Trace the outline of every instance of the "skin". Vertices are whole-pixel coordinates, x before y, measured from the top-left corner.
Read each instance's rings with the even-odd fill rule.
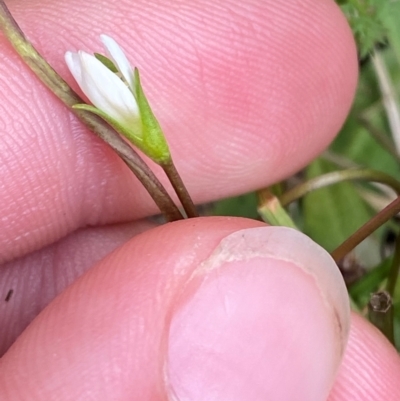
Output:
[[[0,36],[0,128],[0,179],[0,263],[0,394],[2,400],[158,400],[173,399],[171,387],[180,388],[173,378],[192,367],[184,364],[167,370],[167,381],[162,370],[166,359],[179,360],[162,347],[165,338],[185,356],[185,344],[200,334],[195,331],[179,344],[181,331],[169,331],[166,322],[177,322],[192,296],[181,295],[189,277],[214,250],[223,238],[240,230],[261,226],[258,221],[224,218],[204,218],[157,227],[143,218],[158,211],[123,163],[101,141],[85,129],[29,72],[4,38]],[[214,1],[115,1],[13,1],[7,3],[23,30],[49,62],[76,88],[62,58],[66,50],[100,51],[99,33],[109,33],[123,46],[130,60],[141,69],[143,84],[170,144],[176,165],[197,204],[249,191],[283,179],[308,163],[330,143],[342,125],[351,104],[357,80],[356,49],[345,19],[331,0],[223,2],[218,7]],[[400,361],[396,352],[380,333],[359,316],[352,315],[349,342],[328,400],[399,400]],[[317,359],[324,368],[312,378],[322,387],[314,397],[295,383],[302,370],[296,359],[285,367],[291,374],[272,383],[274,395],[287,386],[296,389],[297,399],[326,400],[338,366],[311,343],[304,343],[298,354]],[[236,381],[223,366],[204,389],[191,388],[189,399],[228,399],[220,383]],[[310,318],[310,326],[294,320],[293,327],[321,334],[333,319],[321,312],[322,319],[313,319],[311,306],[302,310],[304,320]],[[311,293],[309,302],[318,309],[325,299],[324,292],[297,272],[295,276]],[[265,393],[253,386],[253,381],[246,379],[234,399],[265,399]],[[216,301],[207,297],[194,310],[200,325]],[[244,357],[239,363],[266,374],[275,367],[256,364]],[[269,327],[278,324],[269,309],[258,316]],[[261,326],[252,335],[269,337],[273,331]],[[282,292],[288,290],[278,276],[273,287]],[[239,335],[243,324],[237,320],[232,326]],[[287,346],[283,336],[277,350],[282,353]],[[14,291],[8,302],[3,301],[11,287]],[[241,267],[257,269],[251,260]],[[214,388],[221,392],[212,395],[206,392]],[[206,376],[200,365],[198,377]],[[204,330],[218,323],[210,321]],[[274,278],[265,271],[261,277]],[[153,169],[164,179],[158,168]]]

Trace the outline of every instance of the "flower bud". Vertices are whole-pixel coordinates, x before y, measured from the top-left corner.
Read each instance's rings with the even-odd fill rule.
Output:
[[[93,105],[79,104],[73,106],[74,108],[88,111],[98,115],[106,121],[154,161],[159,164],[167,163],[171,158],[168,146],[160,126],[152,111],[142,88],[138,70],[132,68],[120,46],[111,38],[105,35],[101,35],[101,39],[106,49],[110,59],[102,55],[94,56],[83,51],[65,53],[65,59],[68,67],[83,92]]]

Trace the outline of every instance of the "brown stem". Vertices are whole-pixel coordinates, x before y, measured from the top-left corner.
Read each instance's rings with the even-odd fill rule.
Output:
[[[28,66],[45,85],[88,127],[103,140],[109,144],[124,161],[149,193],[156,204],[169,221],[182,219],[182,215],[165,189],[154,174],[135,151],[107,124],[101,118],[86,111],[72,109],[72,106],[84,102],[80,98],[38,52],[27,39],[22,31],[12,16],[3,0],[0,0],[0,28],[16,51]]]
[[[393,297],[398,279],[400,263],[400,235],[397,235],[394,254],[392,259],[391,264],[390,270],[388,275],[386,289],[392,298]]]
[[[198,217],[198,213],[192,200],[171,158],[170,161],[166,163],[160,164],[171,183],[183,207],[188,218]]]
[[[330,254],[336,262],[340,261],[343,257],[353,249],[366,238],[387,221],[398,213],[400,212],[400,197],[398,197],[381,211],[366,223],[364,225],[348,238],[338,247]]]

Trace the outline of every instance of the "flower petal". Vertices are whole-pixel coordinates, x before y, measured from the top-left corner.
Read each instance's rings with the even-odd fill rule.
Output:
[[[81,87],[82,78],[82,74],[80,60],[78,53],[67,51],[65,54],[65,60],[68,67],[70,71],[74,78]]]
[[[134,94],[134,73],[132,68],[128,60],[123,51],[116,41],[112,38],[104,34],[101,34],[100,38],[107,51],[109,56],[117,67],[120,72],[126,81]]]
[[[120,79],[98,60],[93,56],[84,52],[79,52],[82,77],[80,87],[93,104],[98,108],[120,122],[121,124],[126,125],[135,130],[139,129],[140,125],[139,111],[134,97],[129,89]]]

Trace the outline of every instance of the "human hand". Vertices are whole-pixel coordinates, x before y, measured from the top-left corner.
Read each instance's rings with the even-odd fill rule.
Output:
[[[171,396],[172,387],[180,400],[324,400],[328,394],[343,343],[331,310],[341,310],[344,300],[319,272],[316,281],[302,271],[301,263],[324,272],[329,262],[317,246],[304,246],[304,237],[272,229],[276,236],[271,248],[271,231],[258,222],[243,219],[207,218],[183,221],[156,228],[142,218],[156,212],[155,206],[125,166],[103,143],[90,133],[29,72],[2,37],[0,44],[1,147],[0,292],[0,353],[0,400],[29,400],[164,400]],[[62,58],[66,50],[100,51],[98,35],[105,32],[116,38],[142,72],[143,84],[168,139],[178,168],[196,203],[204,202],[262,187],[292,174],[316,156],[332,140],[348,112],[356,82],[357,61],[351,34],[342,15],[331,1],[275,2],[200,1],[124,2],[33,1],[16,0],[8,3],[15,17],[41,53],[74,85]],[[379,332],[361,318],[353,315],[349,342],[340,371],[329,400],[399,400],[400,394],[396,381],[400,376],[400,362],[396,353]],[[234,245],[239,236],[249,238],[244,247],[232,249],[237,264],[204,271],[204,263],[223,240]],[[268,252],[276,256],[249,257],[249,249],[253,255]],[[13,293],[8,302],[4,300],[12,287]]]

